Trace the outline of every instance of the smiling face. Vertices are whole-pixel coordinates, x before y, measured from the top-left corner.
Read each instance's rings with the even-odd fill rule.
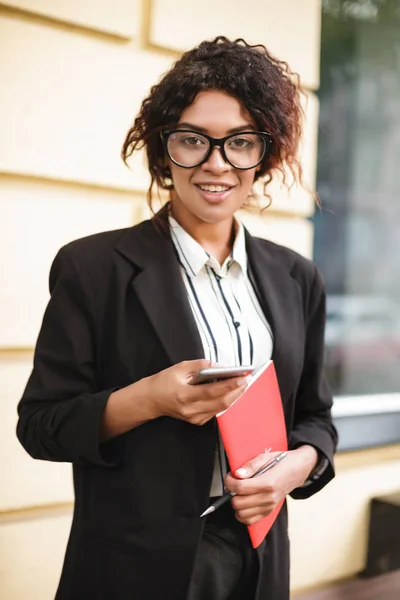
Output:
[[[248,197],[258,167],[247,170],[236,169],[223,159],[219,148],[214,148],[206,162],[195,168],[182,168],[168,159],[174,187],[172,194],[172,210],[178,220],[189,223],[207,223],[214,224],[232,221],[233,214],[241,207]],[[256,125],[246,110],[237,99],[220,90],[208,90],[199,93],[192,104],[182,112],[177,128],[188,129],[217,138],[222,138],[232,133],[243,131],[256,130]]]

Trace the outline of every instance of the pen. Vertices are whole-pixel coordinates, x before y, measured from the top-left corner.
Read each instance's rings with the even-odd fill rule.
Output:
[[[213,512],[225,503],[237,494],[233,492],[228,492],[221,497],[212,505],[207,508],[199,517],[203,517]],[[252,475],[251,478],[258,476],[263,474],[272,468],[276,465],[287,456],[288,452],[285,451],[281,453],[274,458]]]

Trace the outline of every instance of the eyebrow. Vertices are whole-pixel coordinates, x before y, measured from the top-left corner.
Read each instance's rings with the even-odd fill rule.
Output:
[[[207,134],[209,131],[205,128],[186,122],[181,122],[183,123],[178,123],[177,128],[185,128]],[[250,130],[255,132],[255,127],[250,124],[245,124],[228,130],[228,135],[245,131]]]

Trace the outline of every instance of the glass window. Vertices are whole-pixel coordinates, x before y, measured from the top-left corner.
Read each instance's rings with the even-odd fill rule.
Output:
[[[321,50],[320,116],[317,185],[323,208],[315,213],[314,257],[325,279],[327,291],[326,370],[335,395],[370,394],[400,392],[400,0],[323,0]]]

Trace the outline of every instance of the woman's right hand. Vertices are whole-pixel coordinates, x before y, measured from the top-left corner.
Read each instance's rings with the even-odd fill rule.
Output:
[[[228,408],[243,392],[247,386],[247,381],[245,377],[230,378],[222,381],[198,385],[191,385],[190,380],[199,370],[212,366],[210,361],[203,359],[181,362],[154,375],[138,381],[142,388],[142,396],[146,398],[152,417],[167,416],[186,421],[199,426],[203,425],[218,413]]]
[[[228,379],[224,381],[198,385],[190,385],[191,378],[201,369],[212,366],[211,362],[204,359],[181,362],[152,376],[140,380],[116,391],[111,394],[104,409],[101,427],[100,437],[103,442],[125,433],[157,417],[168,416],[197,425],[203,425],[218,413],[227,408],[242,394],[248,384],[245,377]]]

